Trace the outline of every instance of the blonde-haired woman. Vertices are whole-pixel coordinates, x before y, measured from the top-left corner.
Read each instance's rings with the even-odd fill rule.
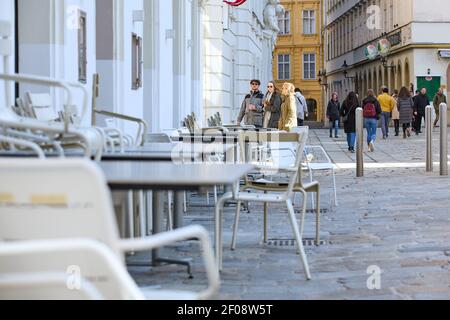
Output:
[[[293,128],[297,126],[297,111],[295,97],[295,86],[290,83],[285,83],[282,88],[282,99],[281,112],[281,116],[278,130],[290,132]]]

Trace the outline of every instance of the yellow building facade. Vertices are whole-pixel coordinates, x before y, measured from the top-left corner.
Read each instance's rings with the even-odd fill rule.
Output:
[[[310,114],[309,121],[316,121],[321,122],[324,117],[324,111],[323,90],[319,81],[318,72],[323,69],[323,42],[321,29],[322,23],[322,1],[306,0],[280,0],[286,11],[284,16],[279,17],[279,23],[280,31],[276,47],[274,53],[273,69],[274,79],[279,89],[286,82],[292,83],[301,90],[308,102],[308,107]]]

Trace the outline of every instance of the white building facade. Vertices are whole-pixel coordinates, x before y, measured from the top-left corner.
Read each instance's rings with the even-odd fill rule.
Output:
[[[263,22],[272,15],[266,9],[277,8],[278,0],[249,0],[240,7],[231,7],[219,0],[1,0],[0,5],[0,20],[9,21],[12,27],[14,47],[18,49],[11,58],[9,70],[19,72],[84,83],[92,95],[93,74],[98,74],[100,79],[97,108],[145,119],[153,133],[180,127],[183,119],[194,111],[202,124],[211,115],[220,112],[225,122],[230,122],[236,119],[241,102],[249,89],[249,80],[259,78],[264,83],[271,80],[272,54],[278,32]],[[22,96],[27,92],[51,92],[56,105],[64,100],[61,92],[21,84],[18,91],[10,85],[12,96]],[[133,134],[133,125],[118,123],[128,133]],[[3,85],[0,94],[3,103]]]
[[[325,22],[324,34],[325,44],[326,87],[328,99],[332,92],[338,92],[342,98],[350,91],[355,90],[364,96],[369,88],[378,91],[381,86],[386,85],[392,91],[405,86],[413,90],[424,87],[428,88],[431,99],[440,87],[448,88],[450,81],[450,32],[450,2],[445,0],[430,0],[425,3],[418,0],[376,0],[364,1],[348,0],[344,1],[336,0],[324,0]],[[366,47],[372,44],[376,45],[380,39],[387,39],[391,42],[392,48],[383,66],[380,57],[370,61],[365,54]],[[346,62],[348,68],[343,67]]]
[[[222,114],[225,122],[231,122],[236,120],[243,99],[250,90],[250,80],[255,79],[261,80],[263,91],[268,81],[272,80],[272,57],[278,31],[277,23],[271,23],[275,13],[281,8],[278,1],[250,0],[238,7],[230,7],[221,0],[208,0],[206,4],[206,16],[204,24],[205,71],[204,86],[204,105],[207,118],[217,112]]]

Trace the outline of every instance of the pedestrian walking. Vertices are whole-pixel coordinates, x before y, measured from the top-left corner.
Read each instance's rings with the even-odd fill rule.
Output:
[[[389,89],[385,87],[382,94],[378,96],[378,100],[380,104],[382,112],[381,117],[381,122],[383,137],[383,139],[387,139],[389,136],[389,129],[390,119],[392,115],[393,110],[395,106],[395,101],[393,97],[389,95]]]
[[[400,130],[400,116],[398,108],[398,98],[399,92],[398,90],[394,90],[394,93],[392,97],[394,98],[395,104],[392,113],[392,119],[394,123],[395,132],[395,136],[399,136]]]
[[[245,98],[242,104],[238,118],[236,123],[241,124],[243,120],[246,125],[252,125],[258,128],[263,128],[264,100],[264,94],[259,90],[261,83],[260,81],[255,79],[250,82],[251,86],[251,90],[249,94]]]
[[[281,115],[278,130],[290,132],[293,128],[297,126],[297,112],[296,108],[295,87],[292,83],[285,83],[282,88],[282,96]]]
[[[416,126],[417,118],[414,114],[414,112],[413,111],[413,115],[411,123],[411,129],[414,133],[416,130]],[[415,95],[412,95],[413,102],[415,103],[416,98],[417,98],[418,95],[419,97],[420,91],[421,90],[416,90],[414,94]]]
[[[362,105],[363,109],[363,114],[365,126],[367,130],[367,141],[370,153],[375,151],[375,144],[377,136],[378,121],[382,112],[381,107],[379,102],[375,96],[374,90],[370,89],[367,94],[367,97],[363,101]]]
[[[411,120],[413,116],[414,101],[411,96],[411,92],[405,87],[402,87],[399,94],[398,99],[397,107],[399,112],[399,121],[402,126],[403,130],[403,138],[405,139],[411,136]]]
[[[298,121],[297,126],[300,127],[304,125],[304,121],[308,118],[309,114],[308,113],[308,109],[307,102],[300,89],[296,87],[295,92],[296,101],[297,113],[297,119]]]
[[[433,100],[433,105],[435,110],[436,116],[436,118],[434,124],[434,128],[436,128],[438,123],[440,119],[440,105],[443,103],[447,104],[447,99],[445,95],[444,96],[444,91],[442,87],[441,87],[435,96]]]
[[[426,88],[422,88],[420,94],[415,98],[414,103],[414,115],[416,119],[416,125],[415,132],[417,136],[421,133],[422,125],[422,119],[425,119],[425,108],[430,105],[430,102],[428,97]]]
[[[360,105],[357,96],[354,92],[350,92],[344,102],[343,102],[340,114],[343,120],[345,133],[347,134],[348,151],[355,153],[356,131],[356,110]]]
[[[339,138],[339,127],[340,111],[341,105],[340,107],[339,97],[337,92],[334,92],[330,101],[328,104],[327,111],[327,117],[330,122],[330,138],[333,138],[333,130],[334,128],[335,138]]]
[[[271,129],[278,129],[279,122],[281,114],[281,106],[282,102],[280,93],[276,87],[275,82],[272,81],[268,83],[268,90],[265,96],[264,101],[264,112],[265,110],[264,119],[264,123],[263,127]]]

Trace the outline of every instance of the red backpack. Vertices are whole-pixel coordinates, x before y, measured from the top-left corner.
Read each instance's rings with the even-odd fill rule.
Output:
[[[377,117],[376,106],[372,103],[368,102],[370,103],[365,104],[363,110],[363,117],[366,118],[375,118]]]

